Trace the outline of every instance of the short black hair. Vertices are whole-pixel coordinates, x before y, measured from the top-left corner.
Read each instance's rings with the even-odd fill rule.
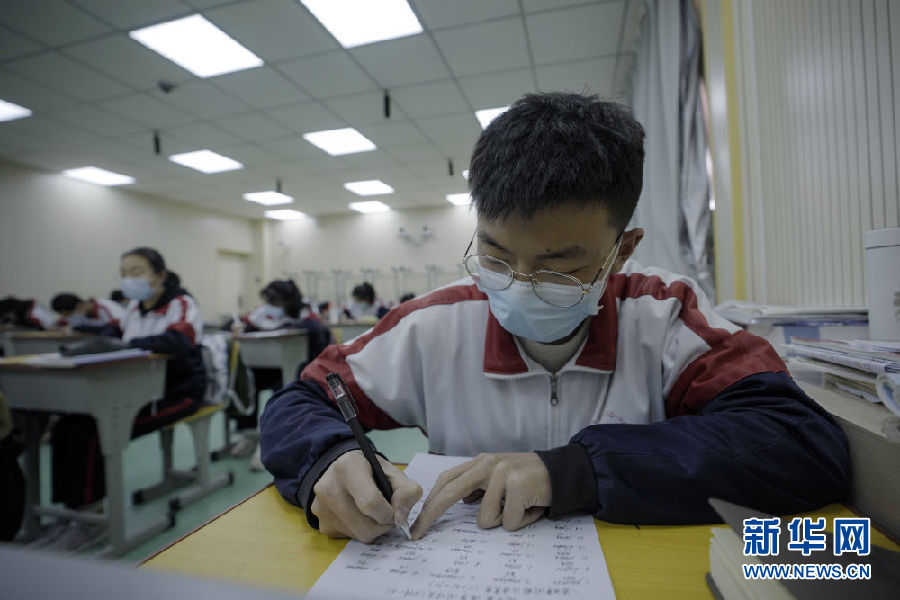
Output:
[[[354,287],[352,291],[352,296],[368,303],[369,304],[373,304],[375,300],[375,291],[373,285],[367,282],[363,282]]]
[[[124,295],[120,289],[115,289],[117,290],[112,290],[110,294],[109,299],[117,302],[120,302],[127,299],[124,296]]]
[[[633,214],[642,188],[645,133],[629,108],[620,104],[601,100],[598,96],[574,93],[553,92],[526,95],[512,104],[508,110],[494,119],[482,133],[474,148],[469,170],[469,187],[478,215],[490,221],[503,220],[510,216],[530,219],[536,212],[570,203],[582,206],[600,205],[608,209],[613,227],[620,231],[626,227]]]
[[[82,300],[76,295],[70,292],[63,292],[54,296],[51,301],[51,309],[56,312],[65,311],[73,311]]]
[[[299,317],[300,312],[304,305],[302,293],[294,281],[290,279],[284,280],[274,280],[268,283],[267,286],[260,291],[261,296],[269,303],[276,303],[283,308],[286,314],[290,317],[295,319]]]
[[[147,260],[154,273],[158,274],[166,270],[166,264],[164,259],[160,253],[153,248],[147,247],[136,247],[129,251],[122,254],[122,258],[132,255],[140,256]]]

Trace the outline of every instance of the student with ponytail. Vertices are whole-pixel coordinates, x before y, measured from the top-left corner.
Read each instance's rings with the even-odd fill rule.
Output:
[[[199,341],[202,330],[202,321],[196,301],[181,285],[180,278],[167,268],[163,257],[153,248],[139,247],[122,254],[120,265],[122,294],[131,301],[124,309],[120,322],[109,326],[100,334],[120,338],[125,346],[144,349],[172,356],[167,365],[164,397],[144,407],[133,423],[132,438],[149,433],[195,412],[201,402],[206,382]],[[74,509],[97,509],[105,493],[103,458],[99,449],[96,424],[93,418],[83,415],[65,415],[54,428],[52,439],[53,474],[53,501]],[[77,550],[91,546],[102,534],[98,527],[77,521],[73,521],[66,526],[56,528],[38,541],[39,545],[60,550]]]

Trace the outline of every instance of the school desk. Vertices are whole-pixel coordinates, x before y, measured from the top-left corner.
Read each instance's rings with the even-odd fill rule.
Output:
[[[333,540],[309,527],[302,510],[284,501],[273,485],[269,486],[144,561],[142,567],[299,591],[307,591],[346,544],[346,540]],[[618,525],[594,520],[616,594],[618,599],[713,599],[704,578],[709,568],[709,549],[712,528],[725,525],[671,526],[646,526]],[[834,517],[854,516],[849,510],[837,503],[803,516],[825,516],[829,525]],[[874,543],[895,549],[899,548],[873,529],[872,538]]]
[[[166,355],[151,354],[141,356],[68,368],[28,364],[29,355],[0,360],[0,385],[11,408],[23,411],[26,417],[25,432],[26,445],[24,458],[27,480],[25,530],[27,537],[35,537],[40,531],[39,514],[70,516],[73,511],[52,507],[41,507],[39,442],[48,413],[89,414],[96,420],[104,462],[107,492],[107,503],[105,516],[95,515],[93,521],[109,523],[109,546],[103,553],[114,556],[124,553],[172,525],[171,517],[165,516],[127,537],[125,527],[122,451],[131,439],[132,423],[141,407],[164,396]]]
[[[328,326],[336,343],[343,344],[364,333],[373,327],[373,324],[357,324],[347,322],[349,323]]]
[[[59,352],[60,345],[86,338],[90,335],[80,333],[66,334],[59,331],[10,331],[2,334],[2,345],[5,356],[10,357],[20,355],[50,353]]]
[[[295,379],[297,367],[308,358],[308,332],[304,329],[281,329],[268,332],[256,332],[239,334],[233,337],[239,344],[241,358],[246,366],[260,368],[279,368],[282,372],[282,381],[285,386]]]

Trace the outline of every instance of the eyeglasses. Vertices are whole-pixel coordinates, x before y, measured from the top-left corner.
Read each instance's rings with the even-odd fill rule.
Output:
[[[493,256],[481,254],[468,254],[474,240],[474,235],[467,248],[463,260],[464,266],[475,282],[485,288],[498,291],[509,288],[517,275],[528,278],[537,297],[554,307],[565,308],[576,306],[593,287],[602,273],[607,271],[619,248],[621,237],[620,232],[610,253],[604,261],[590,284],[583,284],[577,277],[555,271],[541,269],[529,274],[516,271],[506,262]]]

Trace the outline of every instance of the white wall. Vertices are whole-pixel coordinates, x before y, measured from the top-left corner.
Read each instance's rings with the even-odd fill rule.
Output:
[[[22,297],[33,297],[47,305],[54,293],[65,290],[84,295],[107,296],[111,290],[119,287],[119,258],[122,252],[139,245],[153,246],[163,254],[170,268],[180,275],[184,284],[199,302],[205,318],[214,318],[216,286],[215,260],[219,249],[241,253],[249,256],[251,280],[246,283],[248,290],[258,290],[259,282],[252,281],[252,277],[261,277],[261,226],[257,222],[217,214],[128,192],[127,188],[110,188],[81,182],[58,175],[0,162],[0,296],[10,294]]]
[[[900,137],[900,5],[886,0],[813,0],[785,2],[781,0],[723,0],[733,7],[738,103],[740,125],[744,250],[747,262],[747,299],[763,302],[805,305],[865,305],[862,234],[869,229],[900,226],[900,201],[898,155]]]
[[[475,230],[475,214],[468,207],[449,206],[443,207],[362,215],[339,216],[286,222],[267,221],[265,235],[267,278],[292,276],[308,296],[316,295],[315,286],[303,272],[312,270],[321,273],[318,285],[318,300],[334,300],[337,296],[334,269],[351,272],[346,278],[344,293],[348,294],[354,285],[365,278],[359,268],[379,269],[380,273],[373,278],[377,295],[385,300],[396,300],[395,285],[391,267],[406,267],[413,271],[403,289],[419,294],[429,290],[426,265],[437,265],[442,271],[431,283],[441,285],[454,281],[465,273],[460,270],[463,253]],[[434,233],[432,237],[421,241],[419,233],[426,224]],[[415,241],[400,238],[397,234],[399,227],[404,227]]]

